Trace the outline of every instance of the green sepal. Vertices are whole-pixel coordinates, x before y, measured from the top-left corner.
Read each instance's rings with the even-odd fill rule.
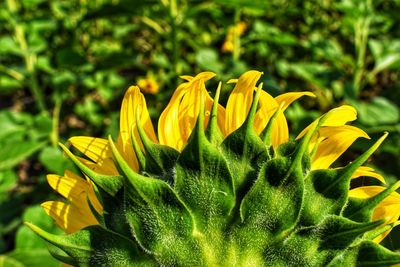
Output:
[[[132,241],[116,233],[103,228],[99,226],[90,226],[70,235],[56,235],[48,233],[36,226],[28,223],[24,223],[41,237],[48,242],[64,251],[68,256],[72,258],[75,264],[79,266],[126,266],[128,263],[131,266],[156,266],[155,261],[150,257],[141,251],[139,247]]]
[[[78,264],[76,261],[62,250],[59,248],[53,245],[49,244],[48,246],[48,250],[51,255],[56,259],[61,262],[65,263],[72,266],[77,266]]]
[[[177,193],[186,204],[193,215],[195,219],[196,230],[201,232],[205,230],[207,225],[212,228],[217,229],[232,210],[235,204],[235,194],[233,188],[233,183],[231,174],[226,161],[216,146],[208,141],[203,128],[204,114],[204,105],[199,105],[201,106],[196,125],[190,136],[187,144],[181,153],[176,165],[176,174],[174,187]]]
[[[350,186],[351,175],[367,160],[383,141],[387,135],[387,132],[381,137],[370,148],[355,160],[355,161],[343,168],[315,170],[309,173],[305,180],[305,188],[304,207],[301,216],[300,224],[305,226],[318,224],[326,215],[337,215],[342,214],[348,200],[348,194]]]
[[[382,246],[371,241],[363,241],[358,245],[349,249],[344,251],[343,253],[336,256],[330,263],[325,266],[330,267],[355,266],[365,266],[388,267],[400,263],[400,253],[393,252],[387,249]]]
[[[174,183],[173,176],[173,169],[178,158],[179,152],[173,148],[168,146],[153,143],[148,137],[145,132],[140,123],[137,124],[138,131],[145,151],[144,156],[145,164],[143,171],[153,176],[158,177],[171,185]]]
[[[281,110],[282,105],[276,109],[271,117],[268,122],[266,126],[260,135],[261,139],[263,140],[264,144],[271,148],[272,144],[272,131],[275,120],[277,116]]]
[[[363,236],[363,234],[377,227],[383,223],[383,221],[379,221],[363,223],[359,223],[342,217],[333,215],[325,218],[321,224],[320,224],[300,231],[296,234],[301,235],[318,236],[320,244],[319,245],[320,249],[326,250],[329,249],[338,250],[342,250],[348,247],[359,237]]]
[[[106,175],[97,173],[85,165],[66,147],[63,144],[59,143],[60,146],[68,156],[79,169],[87,176],[99,187],[112,196],[113,196],[122,188],[123,182],[122,177],[119,175],[111,176],[113,175]]]
[[[218,105],[222,83],[220,82],[218,85],[214,99],[213,105],[211,111],[209,122],[208,126],[205,132],[207,138],[210,142],[211,143],[215,145],[220,145],[222,142],[224,138],[219,128],[217,119],[218,115]]]
[[[306,178],[304,182],[305,191],[304,196],[304,205],[301,213],[300,224],[304,226],[315,225],[319,223],[328,215],[339,215],[343,207],[347,200],[348,192],[350,184],[350,176],[346,177],[342,177],[343,169],[327,169],[325,170],[316,170],[311,172]]]
[[[259,87],[254,98],[249,114],[243,124],[226,138],[221,145],[221,149],[228,163],[229,170],[232,175],[234,188],[236,196],[236,205],[237,209],[234,216],[239,212],[240,203],[255,181],[259,170],[265,162],[270,159],[267,147],[263,142],[254,129],[254,119],[256,112],[261,91],[261,87]]]
[[[124,189],[120,189],[113,197],[103,192],[103,213],[102,215],[104,219],[104,224],[106,228],[110,230],[121,234],[125,236],[132,236],[128,222],[126,220],[125,212],[124,193]]]
[[[257,180],[253,186],[243,199],[240,208],[240,215],[243,222],[247,225],[259,229],[263,232],[266,231],[278,234],[293,227],[297,222],[302,205],[303,195],[303,176],[300,170],[293,170],[291,159],[281,157],[270,160],[260,170]]]
[[[354,198],[350,197],[346,206],[343,212],[343,216],[344,216],[353,220],[361,222],[367,222],[371,220],[374,210],[376,206],[393,192],[400,187],[400,180],[378,194],[372,197],[366,199]]]
[[[133,232],[140,245],[149,252],[161,255],[166,258],[158,259],[162,261],[171,261],[170,255],[176,255],[176,252],[191,246],[189,238],[193,231],[192,217],[188,210],[168,183],[158,179],[143,176],[133,171],[121,155],[109,136],[110,146],[115,160],[118,166],[126,177],[124,213]]]
[[[369,240],[373,240],[374,239],[385,232],[390,230],[399,225],[400,223],[400,221],[396,221],[396,222],[384,225],[375,229],[371,230],[364,234],[364,238]]]
[[[105,223],[104,218],[102,215],[103,214],[98,213],[97,211],[90,200],[88,196],[87,195],[86,199],[91,212],[94,216],[101,226],[105,227]]]

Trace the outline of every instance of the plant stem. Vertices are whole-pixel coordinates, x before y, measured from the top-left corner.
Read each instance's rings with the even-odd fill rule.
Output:
[[[171,30],[172,50],[172,61],[174,76],[175,76],[179,73],[178,67],[179,47],[179,43],[177,39],[177,16],[178,14],[176,0],[170,0],[169,7],[171,26]]]
[[[54,147],[58,147],[59,139],[59,120],[62,103],[61,99],[59,98],[57,98],[53,112],[52,119],[52,131],[50,137],[51,142]]]
[[[28,73],[28,82],[31,93],[34,98],[38,108],[41,113],[47,114],[43,93],[40,89],[37,77],[35,65],[36,65],[36,55],[29,51],[27,43],[25,30],[23,25],[17,23],[13,16],[15,16],[18,11],[18,3],[13,0],[8,0],[7,5],[11,15],[10,18],[11,23],[14,27],[15,38],[23,54],[24,61],[26,69]]]
[[[233,43],[233,60],[236,61],[239,59],[240,53],[240,38],[239,33],[237,29],[237,24],[239,23],[240,19],[240,8],[236,8],[235,10],[234,19],[234,26],[233,36],[234,34]]]
[[[351,98],[356,99],[358,98],[362,85],[362,79],[365,73],[365,64],[366,66],[365,58],[368,41],[369,32],[371,19],[365,16],[358,18],[355,24],[354,28],[355,40],[356,60],[356,64],[354,72],[352,88],[352,95],[350,95]],[[372,5],[371,1],[368,1],[367,4],[369,10],[372,10]]]

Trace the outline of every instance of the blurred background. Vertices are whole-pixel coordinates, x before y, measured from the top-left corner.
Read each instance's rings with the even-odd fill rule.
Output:
[[[274,96],[289,91],[311,91],[318,95],[316,99],[303,99],[292,105],[286,113],[293,136],[314,119],[331,108],[347,103],[358,109],[358,121],[352,124],[364,129],[373,139],[388,131],[390,136],[368,163],[386,178],[389,184],[400,178],[400,122],[399,118],[400,94],[400,1],[317,0],[233,0],[199,1],[163,0],[159,1],[95,0],[0,0],[0,266],[59,266],[47,251],[46,245],[23,225],[22,221],[31,221],[50,232],[58,232],[50,218],[45,215],[39,205],[42,201],[59,198],[47,184],[45,177],[47,173],[63,174],[64,169],[75,170],[74,166],[64,157],[57,144],[75,135],[106,137],[109,133],[115,137],[119,126],[119,110],[123,95],[129,85],[138,84],[145,95],[154,125],[180,80],[178,75],[193,75],[201,71],[214,71],[218,76],[206,84],[212,96],[219,80],[224,82],[221,103],[225,103],[232,86],[224,83],[250,69],[263,70],[264,89]],[[373,141],[358,140],[335,166],[342,166],[371,145]],[[383,244],[392,249],[400,248],[400,231],[393,231]]]

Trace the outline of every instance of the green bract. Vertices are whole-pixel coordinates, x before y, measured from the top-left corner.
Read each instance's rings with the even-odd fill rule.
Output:
[[[352,163],[343,168],[311,170],[307,147],[311,138],[325,118],[313,126],[302,139],[283,144],[274,149],[270,140],[273,118],[260,137],[254,130],[253,125],[259,94],[257,94],[245,123],[222,141],[216,125],[216,104],[212,112],[209,127],[203,130],[204,106],[200,112],[198,122],[183,150],[179,152],[170,147],[152,143],[138,123],[140,137],[143,147],[143,152],[133,137],[132,141],[141,170],[138,174],[131,169],[109,137],[109,144],[120,176],[107,176],[96,173],[83,165],[67,148],[63,148],[85,175],[94,182],[97,194],[103,206],[102,215],[91,207],[100,225],[87,227],[73,234],[62,236],[52,235],[31,224],[29,226],[52,245],[50,250],[53,256],[65,263],[80,266],[352,266],[356,265],[389,266],[400,262],[400,254],[391,251],[371,240],[393,226],[379,227],[384,221],[372,221],[372,211],[380,202],[397,188],[397,184],[368,199],[349,199],[350,178],[356,169],[364,163],[380,144],[386,135]]]

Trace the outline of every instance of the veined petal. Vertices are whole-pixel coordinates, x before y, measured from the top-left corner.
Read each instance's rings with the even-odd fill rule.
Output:
[[[350,190],[349,193],[349,197],[359,198],[364,199],[372,197],[380,193],[386,189],[386,187],[380,186],[362,186]],[[384,199],[379,205],[380,206],[393,205],[400,205],[400,194],[396,192],[392,192],[389,196]]]
[[[75,136],[77,137],[72,137],[68,140],[72,145],[86,156],[95,162],[101,162],[105,159],[108,158],[112,158],[112,155],[110,149],[109,150],[108,140],[100,138],[91,137],[83,136]]]
[[[275,99],[271,95],[264,91],[261,91],[260,100],[259,98],[259,103],[260,109],[255,113],[254,126],[255,130],[259,135],[263,131],[267,124],[270,119],[276,110],[278,109],[279,105]],[[273,147],[277,147],[279,145],[288,141],[289,137],[289,133],[287,121],[282,111],[277,115],[277,116],[273,125],[272,130],[272,143]]]
[[[90,181],[88,181],[73,173],[67,170],[66,169],[64,176],[54,175],[47,175],[47,180],[50,186],[56,191],[75,205],[79,207],[84,207],[89,210],[88,202],[88,198],[89,199],[94,208],[99,212],[102,212],[102,207],[97,198],[94,192]]]
[[[335,108],[327,112],[324,116],[325,116],[325,120],[323,124],[320,126],[340,126],[345,124],[350,121],[354,121],[357,117],[357,112],[354,107],[346,105],[344,105],[337,108]],[[303,130],[296,138],[296,140],[300,139],[310,128],[311,127],[316,124],[321,117],[320,117],[304,129]]]
[[[282,111],[285,111],[289,105],[295,101],[299,98],[303,96],[317,97],[311,92],[291,92],[289,93],[282,94],[276,97],[275,98],[275,99],[279,106],[280,105],[283,103]]]
[[[153,142],[157,142],[157,139],[154,130],[147,108],[145,99],[139,88],[136,86],[130,86],[127,91],[122,102],[120,114],[120,134],[119,138],[122,145],[121,149],[122,154],[132,169],[136,171],[139,169],[137,159],[132,147],[131,140],[131,133],[132,127],[134,130],[134,135],[139,144],[141,145],[139,134],[137,130],[136,119],[136,113],[139,112],[139,120],[143,128],[148,136]]]
[[[253,94],[257,81],[261,78],[262,72],[252,70],[245,73],[241,75],[229,97],[226,107],[226,112],[225,131],[223,131],[225,135],[229,135],[232,132],[237,129],[242,125],[246,118],[252,103],[253,99]]]
[[[76,175],[69,171],[65,171],[64,176],[54,175],[56,174],[51,174],[47,175],[47,180],[50,186],[56,191],[64,197],[72,202],[80,204],[82,201],[86,201],[85,196],[88,189],[87,181],[77,175]]]
[[[362,176],[371,177],[378,179],[380,181],[385,184],[386,183],[383,176],[375,172],[373,168],[366,166],[360,166],[354,173],[351,178],[354,179]]]
[[[381,202],[378,205],[374,210],[372,217],[373,221],[382,219],[386,220],[385,224],[389,224],[393,223],[397,221],[400,215],[400,194],[396,192],[393,192],[388,196]],[[363,186],[359,187],[349,190],[349,197],[365,199],[370,198],[380,193],[387,188],[380,186]],[[381,242],[390,232],[392,230],[388,230],[383,233],[374,239],[373,241],[377,243]]]
[[[188,76],[184,76],[188,82],[182,84],[178,87],[164,111],[161,114],[158,125],[158,134],[161,144],[167,145],[179,150],[181,150],[185,144],[191,132],[195,125],[197,118],[200,103],[201,95],[204,95],[206,100],[206,111],[210,111],[212,104],[212,100],[205,88],[205,82],[215,76],[215,74],[211,72],[203,72],[194,77]]]
[[[386,219],[387,220],[385,224],[389,224],[393,223],[397,221],[400,215],[400,204],[396,204],[392,205],[378,206],[374,211],[372,218],[372,220]],[[374,238],[373,242],[379,243],[390,233],[391,229],[389,229],[375,238]]]
[[[312,169],[325,169],[329,167],[337,158],[345,152],[348,148],[357,138],[361,137],[369,139],[369,136],[363,131],[359,128],[347,125],[331,127],[324,127],[319,129],[319,133],[321,137],[326,138],[319,143],[317,151],[312,161]]]
[[[89,160],[79,157],[76,158],[92,170],[98,173],[108,175],[118,175],[118,171],[116,167],[115,166],[114,162],[111,158],[105,159],[105,160],[101,162],[101,164],[93,162]]]
[[[67,234],[76,232],[85,227],[98,224],[97,220],[89,210],[80,210],[77,206],[58,201],[48,201],[41,204],[46,213],[53,218],[58,226],[64,230]]]

